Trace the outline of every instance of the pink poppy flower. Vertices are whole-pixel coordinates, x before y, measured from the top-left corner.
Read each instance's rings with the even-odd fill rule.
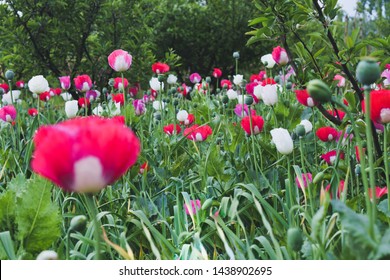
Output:
[[[212,74],[214,78],[220,78],[222,75],[222,70],[218,68],[214,68],[213,72]]]
[[[189,76],[190,82],[196,84],[194,83],[199,83],[202,79],[200,75],[197,73],[193,73]]]
[[[344,190],[345,185],[345,181],[344,180],[340,180],[339,185],[337,191],[337,198],[339,199],[341,194]],[[331,186],[332,185],[328,184],[325,189],[326,192],[330,193],[330,197],[332,198],[332,195],[330,191]]]
[[[164,133],[165,133],[169,135],[178,134],[181,132],[181,128],[177,123],[176,125],[176,129],[173,127],[175,127],[174,124],[170,124],[168,125],[163,127],[163,129]]]
[[[195,125],[185,129],[183,133],[185,137],[186,137],[191,140],[196,141],[204,141],[212,134],[212,130],[210,126],[206,125],[200,126],[195,124]]]
[[[146,112],[146,108],[145,103],[143,99],[135,99],[137,100],[133,100],[133,104],[135,113],[138,117],[139,116],[145,113]]]
[[[287,53],[285,49],[279,46],[278,46],[274,48],[272,52],[272,57],[277,64],[282,65],[282,66],[287,64],[289,61],[289,59]]]
[[[340,87],[344,87],[345,85],[345,78],[342,76],[338,74],[336,75],[335,75],[333,80],[338,81],[337,86]]]
[[[123,93],[119,93],[117,94],[112,94],[112,99],[115,103],[119,103],[122,107],[124,104],[124,97]]]
[[[90,77],[87,75],[79,75],[74,78],[74,82],[76,89],[82,92],[85,92],[91,89],[92,85],[92,81]]]
[[[64,90],[68,90],[69,89],[71,85],[70,76],[61,76],[63,77],[59,77],[60,84],[62,89]]]
[[[58,124],[40,127],[34,137],[35,150],[32,159],[32,169],[40,175],[50,180],[60,187],[67,191],[82,192],[80,193],[96,192],[114,182],[128,170],[137,160],[140,150],[140,142],[133,132],[128,128],[110,119],[106,119],[98,117],[87,117],[85,118],[75,118]]]
[[[380,199],[383,196],[387,194],[388,194],[388,188],[386,187],[381,188],[381,187],[376,186],[375,189],[375,193],[376,199]],[[372,190],[370,187],[368,190],[369,197],[372,199]]]
[[[16,119],[17,113],[16,108],[12,105],[8,105],[1,108],[0,109],[0,119],[5,122],[12,122]]]
[[[38,115],[38,110],[35,108],[32,108],[28,109],[28,114],[33,117],[37,115]]]
[[[188,126],[194,123],[195,119],[195,116],[192,114],[188,114],[187,119],[184,121],[179,123],[186,126]]]
[[[312,174],[310,173],[302,173],[303,187],[303,188],[307,188],[308,185],[311,181],[312,183]],[[295,179],[295,181],[297,186],[302,189],[302,187],[301,183],[298,178],[297,176]]]
[[[22,80],[20,80],[15,83],[17,88],[21,89],[24,88],[25,84],[26,83]]]
[[[84,97],[80,98],[78,100],[78,105],[82,108],[86,107],[90,105],[90,100]]]
[[[120,49],[113,51],[108,57],[108,62],[110,66],[114,71],[118,72],[122,72],[127,71],[130,67],[132,63],[132,56],[126,51]]]
[[[122,79],[121,77],[118,77],[114,78],[114,86],[113,84],[114,89],[123,89]],[[127,79],[125,77],[123,80],[124,84],[124,88],[127,88],[129,83]]]
[[[336,150],[333,150],[321,155],[321,159],[323,159],[327,164],[332,165],[335,161],[336,160],[337,152]],[[339,155],[340,159],[344,159],[345,158],[345,154],[342,152],[340,152]]]
[[[309,107],[313,107],[317,105],[317,101],[316,103],[308,93],[306,89],[302,89],[300,90],[295,90],[297,101],[298,99],[298,102],[305,106]]]
[[[222,81],[221,79],[220,86],[223,88],[230,89],[232,88],[232,84],[230,80],[224,79]]]

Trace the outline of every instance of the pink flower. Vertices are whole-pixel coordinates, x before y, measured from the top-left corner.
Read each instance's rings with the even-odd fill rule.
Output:
[[[143,99],[135,99],[137,100],[133,100],[133,104],[135,113],[137,116],[144,114],[146,112],[146,108],[145,103]]]
[[[95,90],[88,90],[85,95],[85,97],[89,100],[95,100],[100,96],[100,92],[99,92]]]
[[[344,180],[340,180],[339,185],[337,191],[337,198],[340,198],[341,193],[344,191],[345,183],[345,181]],[[332,185],[328,184],[325,189],[326,192],[330,192],[331,186]],[[330,193],[330,197],[332,198],[332,193]]]
[[[336,75],[335,75],[333,80],[337,80],[338,81],[337,86],[340,87],[344,87],[345,85],[345,78],[342,76],[338,74]]]
[[[113,51],[108,57],[108,62],[110,66],[114,71],[118,72],[122,72],[127,71],[130,67],[132,63],[132,56],[126,51],[120,49]]]
[[[308,185],[311,181],[312,183],[312,174],[310,173],[302,173],[303,187],[303,188],[307,188]],[[295,181],[298,187],[302,189],[302,186],[300,181],[298,177],[297,178],[296,176]]]
[[[62,89],[67,90],[70,88],[71,84],[70,80],[70,76],[61,76],[63,77],[59,77],[59,79],[61,86]]]
[[[202,79],[200,75],[197,73],[192,73],[189,77],[190,81],[195,84],[195,83],[199,83]]]
[[[8,105],[1,108],[0,109],[0,119],[4,121],[5,122],[12,122],[16,119],[17,113],[17,112],[14,106],[12,105]]]
[[[251,135],[253,130],[253,133],[254,135],[259,134],[262,130],[264,125],[264,121],[262,117],[261,116],[253,115],[252,115],[250,120],[249,116],[244,117],[241,121],[241,127],[243,128],[247,135]],[[251,128],[251,123],[252,125],[252,131]]]
[[[322,155],[321,154],[321,159],[325,160],[326,163],[330,165],[331,165],[335,162],[337,154],[337,152],[336,150],[332,150],[332,151],[326,153]],[[340,159],[344,159],[345,158],[345,154],[342,152],[340,152],[339,155]]]
[[[308,93],[306,89],[302,89],[300,90],[295,90],[297,101],[298,99],[298,102],[305,106],[309,107],[313,107],[317,104]]]
[[[148,164],[149,163],[145,162],[140,166],[139,173],[141,174],[145,173],[144,172],[149,170],[150,169]]]
[[[165,64],[166,63],[157,62],[152,65],[152,71],[157,74],[163,74],[169,71],[170,69],[169,65]]]
[[[4,83],[2,84],[0,84],[0,89],[3,90],[4,93],[7,93],[9,91],[9,87],[8,84]]]
[[[277,47],[273,49],[272,54],[272,56],[276,63],[283,66],[284,65],[286,65],[289,61],[289,59],[287,53],[285,49],[280,47],[281,46],[277,46]]]
[[[214,78],[220,78],[222,75],[222,70],[218,68],[214,68],[213,72],[212,74]]]
[[[243,117],[244,115],[244,117],[249,115],[249,110],[247,105],[246,104],[242,105],[243,104],[237,104],[234,110],[234,113],[239,117]]]
[[[204,141],[212,134],[212,130],[210,126],[206,125],[201,126],[195,125],[185,129],[183,133],[185,137],[186,137],[191,140],[196,141]]]
[[[375,190],[376,199],[380,199],[383,196],[387,194],[388,194],[388,190],[387,187],[385,187],[381,188],[377,186],[376,185]],[[372,199],[372,190],[370,187],[368,190],[368,193],[371,199]]]
[[[116,77],[118,78],[114,78],[114,88],[117,89],[123,89],[122,78],[120,77]],[[123,80],[124,84],[124,88],[127,88],[129,83],[127,79],[125,77]]]
[[[35,150],[32,159],[32,168],[35,172],[48,179],[67,191],[84,192],[96,192],[114,182],[128,170],[137,160],[140,150],[140,142],[133,132],[122,124],[112,120],[98,117],[88,117],[84,118],[77,118],[53,125],[40,127],[34,137]]]
[[[188,208],[187,204],[184,204],[183,206],[186,214],[189,215],[193,214],[192,215],[196,214],[197,211],[201,209],[201,201],[197,199],[198,200],[190,200],[190,207],[192,208]]]
[[[230,88],[232,88],[232,84],[230,80],[224,79],[222,80],[221,80],[220,84],[222,88],[232,89]]]
[[[184,121],[179,123],[182,124],[183,124],[187,126],[191,125],[195,120],[195,116],[192,114],[188,114],[187,119]]]
[[[385,87],[390,85],[390,69],[388,68],[386,69],[382,72],[381,77],[385,78],[383,82],[383,83]]]
[[[89,99],[88,99],[84,97],[80,98],[78,100],[78,105],[82,108],[88,107],[90,104],[90,103]]]
[[[28,114],[33,117],[37,115],[38,115],[38,110],[34,108],[30,108],[29,110],[28,108]]]
[[[76,89],[82,92],[85,92],[91,89],[92,85],[92,81],[90,77],[87,75],[80,75],[74,78],[74,82]]]

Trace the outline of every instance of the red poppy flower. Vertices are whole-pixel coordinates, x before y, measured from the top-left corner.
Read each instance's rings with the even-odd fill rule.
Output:
[[[303,90],[295,90],[297,101],[298,99],[298,102],[305,106],[309,107],[313,107],[318,104],[316,103],[308,93],[306,89],[301,89]]]
[[[62,93],[62,89],[60,88],[50,88],[49,92],[51,96],[60,95]]]
[[[192,124],[195,120],[195,116],[192,114],[188,114],[188,115],[187,119],[183,122],[181,122],[179,123],[187,126],[188,126]]]
[[[9,88],[8,84],[4,83],[2,84],[0,84],[0,89],[1,89],[5,92],[3,93],[7,93],[9,90]]]
[[[117,116],[115,116],[111,118],[111,119],[119,124],[124,125],[125,125],[125,117],[121,115]]]
[[[388,190],[387,187],[385,187],[381,188],[377,186],[376,185],[375,190],[376,199],[380,199],[383,196],[387,194],[388,194]],[[370,187],[368,190],[369,197],[372,199],[372,190]]]
[[[370,102],[371,118],[374,122],[383,123],[389,123],[390,121],[390,90],[387,90],[383,89],[381,90],[377,90],[371,91],[370,96]],[[362,109],[363,107],[363,111],[365,111],[365,107],[363,103]]]
[[[137,160],[140,150],[140,142],[133,132],[128,128],[110,119],[106,119],[98,117],[87,117],[68,120],[58,124],[40,127],[34,137],[35,150],[32,159],[32,168],[35,172],[48,179],[67,191],[84,192],[95,192],[114,182],[128,170]]]
[[[322,141],[325,142],[331,141],[336,139],[338,135],[338,133],[336,129],[328,126],[329,127],[323,127],[319,128],[316,132],[317,137]]]
[[[263,80],[261,84],[263,86],[269,85],[273,85],[277,84],[274,79],[270,78],[267,78]]]
[[[163,74],[169,71],[170,69],[169,65],[165,64],[166,63],[157,62],[152,65],[152,71],[157,74]]]
[[[218,68],[214,68],[213,72],[212,74],[214,78],[220,78],[222,75],[222,70]]]
[[[120,93],[116,94],[112,94],[112,100],[116,103],[120,103],[121,106],[125,105],[124,104],[124,97],[123,93]]]
[[[252,130],[254,135],[259,134],[262,130],[264,125],[264,121],[262,117],[261,116],[253,115],[252,116]],[[248,115],[241,120],[241,127],[243,128],[247,135],[251,135],[250,122],[250,118]]]
[[[50,98],[51,96],[49,91],[44,91],[46,92],[42,92],[39,96],[39,99],[42,101],[47,102]]]
[[[142,174],[146,171],[150,170],[149,166],[147,162],[143,162],[145,163],[141,164],[139,171],[140,174]]]
[[[22,80],[20,80],[15,83],[17,88],[24,88],[25,82]]]
[[[183,83],[182,86],[177,88],[177,91],[183,95],[185,97],[188,93],[187,85]]]
[[[176,129],[174,129],[174,124],[170,124],[168,125],[163,127],[164,134],[165,133],[169,135],[172,135],[176,133],[176,135],[180,133],[181,132],[181,128],[177,123],[176,125]]]
[[[321,159],[325,160],[326,163],[330,165],[331,165],[335,162],[337,154],[337,152],[336,150],[332,150],[332,151],[326,153],[322,155],[321,154]],[[339,158],[342,159],[346,158],[345,157],[345,154],[342,152],[339,153]]]
[[[207,139],[212,133],[212,130],[210,126],[206,125],[201,126],[195,125],[185,129],[183,135],[184,133],[184,136],[191,140],[196,141],[203,141]]]
[[[337,191],[337,198],[340,198],[341,193],[344,191],[345,182],[344,180],[340,180],[339,185]],[[332,192],[331,194],[330,191],[331,186],[332,185],[328,184],[325,189],[325,191],[330,193],[330,195],[331,199],[332,197]]]
[[[38,110],[34,108],[30,108],[29,110],[28,108],[28,114],[33,117],[37,115],[38,114]]]
[[[90,77],[87,75],[80,75],[74,78],[74,82],[76,89],[80,91],[85,92],[91,89],[92,85],[92,81]]]
[[[338,119],[343,120],[344,116],[345,118],[346,113],[344,111],[338,110],[327,110],[327,112],[333,116]]]
[[[82,97],[83,98],[79,98],[78,101],[78,105],[82,108],[83,108],[90,105],[90,103],[89,99]]]

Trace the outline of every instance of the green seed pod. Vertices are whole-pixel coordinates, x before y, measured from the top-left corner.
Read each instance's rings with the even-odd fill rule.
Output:
[[[7,70],[5,73],[5,78],[9,81],[13,79],[15,75],[13,71],[11,70]]]
[[[225,105],[226,104],[230,101],[229,100],[228,96],[224,95],[226,96],[223,96],[222,101]]]
[[[275,76],[274,79],[275,82],[278,83],[280,82],[280,76]]]
[[[357,164],[355,167],[355,173],[356,175],[360,175],[361,173],[361,168],[360,164]]]
[[[85,227],[87,223],[87,217],[83,215],[79,215],[74,217],[73,217],[70,223],[69,231],[82,231]]]
[[[237,51],[233,53],[233,58],[238,59],[239,59],[240,56],[238,51]]]
[[[206,79],[205,79],[207,83],[210,83],[211,82],[211,78],[208,76],[207,75]]]
[[[309,94],[314,100],[318,102],[325,103],[331,100],[332,94],[331,90],[330,90],[329,86],[322,81],[318,79],[314,79],[309,82],[307,86],[307,90]]]
[[[161,113],[159,112],[155,112],[154,114],[154,118],[157,120],[161,120]]]
[[[291,82],[287,82],[286,84],[286,88],[290,90],[292,87],[292,83]]]
[[[297,252],[300,250],[303,244],[303,240],[301,230],[298,228],[289,228],[287,232],[287,247],[296,252]]]
[[[176,99],[174,99],[173,104],[175,106],[177,106],[179,103],[180,102]]]
[[[376,61],[375,61],[371,58],[365,58],[365,59],[359,62],[356,69],[356,76],[358,81],[364,85],[370,85],[374,83],[379,79],[381,74],[380,72],[380,68]]]
[[[306,131],[304,126],[302,125],[297,125],[296,129],[295,130],[296,134],[300,137],[302,137],[306,135]]]
[[[252,106],[253,101],[253,97],[249,95],[247,96],[246,96],[244,101],[246,105],[250,106],[251,104]]]
[[[324,172],[320,172],[316,174],[313,180],[313,183],[316,184],[322,181],[325,175],[325,174]]]
[[[163,82],[165,79],[164,75],[158,75],[158,80],[159,82]]]
[[[109,78],[108,85],[112,87],[113,85],[114,87],[114,80],[112,77],[110,80]]]

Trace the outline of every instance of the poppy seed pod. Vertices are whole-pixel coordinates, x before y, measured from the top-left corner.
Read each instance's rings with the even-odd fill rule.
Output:
[[[15,75],[13,71],[11,70],[7,70],[5,73],[5,78],[9,81],[13,79]]]
[[[289,228],[287,232],[287,247],[296,252],[297,252],[300,250],[303,244],[303,240],[301,230],[298,228]]]
[[[332,94],[330,89],[327,84],[326,84],[322,81],[318,79],[314,79],[309,82],[307,86],[307,90],[309,94],[315,101],[323,103],[329,102],[331,99]]]
[[[69,230],[72,231],[82,231],[85,227],[87,223],[87,217],[84,215],[80,215],[73,217],[71,220]]]
[[[377,81],[380,77],[381,74],[379,65],[372,59],[368,58],[366,58],[366,59],[359,62],[356,69],[356,76],[358,81],[364,85],[370,85]]]

